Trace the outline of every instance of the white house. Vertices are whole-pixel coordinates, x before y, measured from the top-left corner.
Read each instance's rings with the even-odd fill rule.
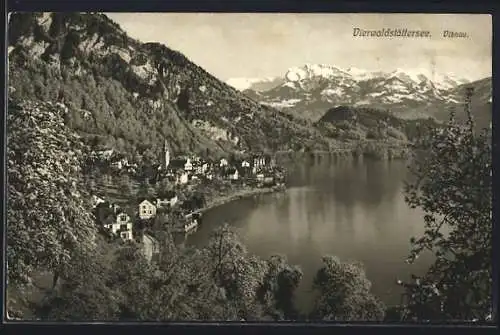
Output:
[[[105,224],[104,227],[110,230],[114,234],[118,234],[124,240],[133,240],[132,224],[130,216],[123,212],[116,215],[115,221],[111,223]]]
[[[242,168],[248,168],[250,167],[250,163],[248,161],[244,160],[241,164]]]
[[[209,167],[208,163],[201,163],[197,165],[196,165],[195,169],[195,173],[198,174],[204,174],[208,171]]]
[[[229,170],[227,175],[228,179],[233,180],[238,180],[239,178],[239,173],[238,169],[233,168]]]
[[[158,208],[168,206],[170,206],[170,199],[166,198],[157,198],[156,201],[156,207]]]
[[[186,163],[184,165],[184,170],[187,171],[191,171],[193,170],[193,166],[192,162],[190,158],[189,157],[186,161]]]
[[[224,167],[228,165],[228,163],[227,159],[223,158],[222,158],[219,163],[220,168],[221,167]]]
[[[187,184],[189,180],[189,176],[187,172],[182,172],[181,174],[177,175],[176,182],[178,184]]]
[[[156,201],[156,206],[159,207],[169,206],[172,207],[178,202],[178,197],[175,193],[170,196],[162,198],[158,198]]]
[[[253,162],[253,166],[258,168],[261,167],[265,166],[265,158],[263,157],[257,157],[255,158],[254,158]]]
[[[139,205],[139,215],[140,219],[149,219],[155,216],[157,208],[154,204],[147,200],[143,200]]]

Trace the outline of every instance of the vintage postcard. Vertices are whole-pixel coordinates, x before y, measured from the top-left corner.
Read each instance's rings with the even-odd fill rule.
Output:
[[[492,106],[492,17],[480,14],[120,13],[11,13],[8,24],[7,203],[7,320],[66,321],[340,321],[399,321],[406,322],[491,321],[494,317],[492,297],[491,140]]]

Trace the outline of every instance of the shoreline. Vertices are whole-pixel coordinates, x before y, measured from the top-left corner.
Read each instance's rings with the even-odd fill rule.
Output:
[[[215,197],[212,201],[208,202],[206,206],[205,206],[195,212],[204,213],[210,210],[237,200],[243,199],[263,194],[268,194],[278,192],[280,192],[287,189],[286,188],[282,189],[275,187],[266,187],[264,188],[255,188],[237,191],[237,192],[222,196]]]
[[[361,157],[369,159],[380,160],[407,160],[411,154],[411,151],[405,148],[385,148],[372,150],[366,147],[361,149],[340,151],[339,152],[331,151],[298,152],[281,152],[276,154],[280,160],[295,160],[300,161],[307,159],[318,157],[332,157],[354,159]]]

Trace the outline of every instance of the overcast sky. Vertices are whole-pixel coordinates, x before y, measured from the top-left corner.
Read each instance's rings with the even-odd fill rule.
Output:
[[[217,77],[223,80],[238,77],[266,77],[283,75],[288,68],[308,63],[333,65],[342,68],[356,67],[361,69],[391,71],[397,68],[408,69],[421,69],[460,76],[473,80],[492,75],[492,23],[490,15],[478,14],[292,14],[271,13],[267,14],[213,13],[106,13],[114,20],[132,37],[144,42],[159,42],[179,51]],[[353,30],[356,26],[362,29],[403,28],[415,30],[430,30],[432,38],[383,38],[353,37]],[[466,32],[470,38],[446,39],[442,37],[443,30]]]

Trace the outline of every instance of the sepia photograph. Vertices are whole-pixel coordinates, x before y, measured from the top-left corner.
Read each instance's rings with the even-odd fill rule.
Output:
[[[485,14],[309,13],[179,13],[15,12],[8,14],[7,43],[8,60],[6,129],[5,320],[37,321],[120,322],[292,322],[492,322],[496,319],[493,295],[492,260],[492,16]]]

